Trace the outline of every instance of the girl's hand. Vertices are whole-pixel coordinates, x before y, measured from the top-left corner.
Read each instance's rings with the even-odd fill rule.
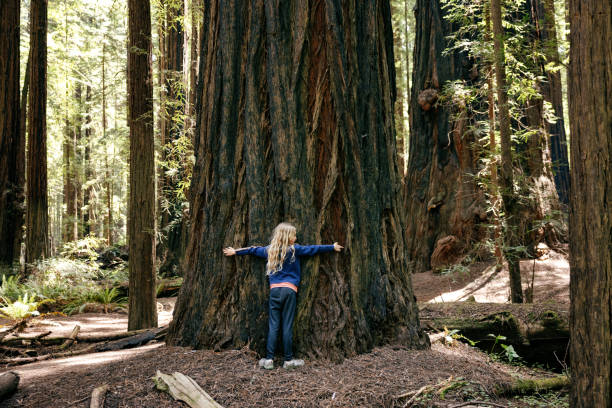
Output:
[[[340,245],[336,242],[334,242],[333,247],[334,245],[334,249],[336,252],[340,252],[344,247]]]
[[[228,247],[223,249],[223,253],[227,256],[232,256],[236,255],[236,250],[232,247]]]

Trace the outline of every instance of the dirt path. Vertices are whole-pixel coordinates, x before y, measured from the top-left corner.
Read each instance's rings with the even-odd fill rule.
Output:
[[[494,263],[475,263],[465,273],[458,272],[448,275],[435,274],[431,271],[413,274],[412,279],[414,292],[419,302],[444,302],[463,301],[473,295],[476,302],[485,303],[507,303],[509,296],[509,278],[507,268],[496,272]],[[569,304],[569,265],[566,255],[552,251],[538,259],[521,261],[521,275],[524,290],[532,282],[532,273],[535,278],[533,303],[543,303],[549,301]]]

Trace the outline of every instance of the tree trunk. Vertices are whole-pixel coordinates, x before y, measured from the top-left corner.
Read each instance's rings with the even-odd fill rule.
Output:
[[[546,77],[547,81],[542,82],[542,93],[545,100],[551,103],[557,120],[553,123],[547,123],[547,129],[549,134],[550,148],[556,190],[560,201],[565,204],[569,204],[569,190],[570,182],[568,156],[563,108],[561,74],[559,70],[552,69],[546,64],[554,64],[554,68],[559,68],[561,64],[559,54],[555,18],[555,8],[553,0],[530,0],[529,2],[532,22],[536,32],[536,37],[544,51],[544,58],[540,59],[540,70],[538,74]]]
[[[130,131],[130,192],[128,212],[129,264],[130,293],[129,301],[128,330],[132,330],[157,326],[157,317],[155,297],[156,284],[155,279],[155,238],[156,234],[155,215],[155,171],[153,125],[153,88],[151,66],[151,32],[150,5],[148,0],[128,0],[129,39],[128,50],[128,120]]]
[[[46,135],[47,71],[47,0],[32,0],[30,12],[31,29],[30,40],[30,45],[32,52],[31,68],[29,80],[30,88],[28,103],[28,124],[27,193],[26,229],[26,265],[48,256],[48,240],[47,157]]]
[[[410,133],[408,163],[406,182],[409,248],[409,255],[418,273],[432,268],[431,259],[438,242],[450,239],[455,242],[450,263],[456,260],[486,236],[486,228],[478,226],[486,219],[486,205],[484,193],[470,174],[477,174],[479,156],[473,147],[477,140],[476,135],[467,129],[473,113],[460,103],[438,104],[438,96],[447,81],[462,80],[472,86],[477,79],[472,62],[465,53],[454,52],[443,55],[443,51],[449,46],[446,37],[457,28],[444,19],[444,12],[439,1],[418,0],[415,7],[416,27],[412,89],[410,105]]]
[[[84,209],[83,214],[83,232],[84,236],[88,236],[91,232],[91,228],[92,222],[96,219],[93,215],[93,206],[92,187],[89,183],[93,177],[90,158],[91,154],[92,140],[93,133],[92,129],[91,108],[91,86],[87,84],[85,100],[86,109],[85,118],[86,123],[85,132],[85,142],[83,162],[84,174],[84,182],[85,188],[83,192],[83,205]]]
[[[504,233],[504,255],[508,264],[510,282],[511,298],[513,303],[522,303],[523,299],[520,270],[520,259],[516,249],[519,243],[517,239],[517,229],[519,221],[518,216],[518,203],[514,189],[513,168],[510,133],[510,119],[506,80],[505,61],[501,7],[500,0],[491,0],[491,17],[493,28],[494,56],[499,115],[499,123],[501,147],[501,176],[499,182],[504,210],[506,217],[506,227]]]
[[[164,36],[164,54],[165,68],[163,74],[165,93],[163,103],[160,110],[165,117],[162,121],[162,159],[164,170],[161,179],[161,189],[163,201],[160,228],[163,233],[164,239],[158,247],[158,253],[162,262],[160,266],[160,275],[170,275],[177,271],[183,254],[180,248],[184,248],[181,242],[183,220],[182,201],[178,196],[179,184],[183,176],[183,161],[182,154],[188,153],[177,153],[176,141],[182,134],[185,122],[178,119],[184,112],[183,100],[184,80],[183,76],[184,36],[183,26],[184,16],[184,3],[168,1],[166,5],[166,18]]]
[[[14,263],[19,261],[21,228],[22,223],[23,189],[22,178],[19,172],[20,168],[21,124],[19,83],[20,85],[20,2],[15,0],[3,0],[0,6],[0,153],[0,243],[0,268],[9,267]]]
[[[78,227],[77,208],[78,202],[77,195],[76,148],[76,141],[79,124],[78,112],[74,117],[72,124],[69,118],[68,106],[66,107],[65,118],[65,124],[63,150],[64,182],[64,200],[65,210],[62,239],[63,242],[76,241],[78,238]],[[77,104],[81,97],[81,84],[77,83],[75,87],[75,92],[74,97]]]
[[[571,132],[571,142],[570,247],[570,293],[571,303],[570,326],[570,345],[572,382],[570,396],[570,407],[612,407],[612,249],[612,68],[612,54],[610,37],[612,32],[612,4],[608,1],[570,0],[570,16],[571,22],[569,80],[569,108]]]
[[[102,109],[103,139],[105,144],[104,149],[105,173],[105,179],[104,183],[106,192],[106,200],[107,214],[104,232],[104,235],[107,240],[107,245],[112,246],[113,243],[112,238],[112,230],[111,232],[113,221],[112,206],[111,183],[112,183],[111,174],[108,161],[108,146],[109,142],[106,133],[107,129],[106,106],[106,91],[105,68],[105,49],[106,51],[105,45],[103,45],[102,52]]]
[[[279,5],[281,0],[218,0],[205,3],[201,53],[202,62],[198,82],[196,162],[192,184],[190,238],[185,259],[185,280],[180,292],[167,342],[199,348],[249,346],[261,353],[265,346],[268,289],[262,261],[223,257],[222,246],[265,245],[275,223],[285,220],[297,224],[301,242],[315,243],[339,241],[347,247],[346,253],[323,256],[304,262],[294,330],[297,353],[338,360],[392,340],[411,347],[428,347],[428,338],[420,329],[406,256],[393,119],[395,76],[389,1],[356,2],[339,7],[333,0]]]

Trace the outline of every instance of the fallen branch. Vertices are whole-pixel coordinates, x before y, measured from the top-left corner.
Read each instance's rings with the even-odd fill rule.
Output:
[[[7,330],[3,332],[0,333],[0,340],[5,339],[3,338],[14,331],[18,332],[23,330],[27,326],[28,318],[24,319],[23,319],[17,323]]]
[[[33,349],[25,349],[13,347],[5,346],[0,346],[0,353],[4,354],[6,356],[33,356],[37,354],[37,351]]]
[[[94,352],[95,345],[91,345],[81,350],[67,351],[59,353],[52,353],[38,356],[34,357],[6,359],[7,360],[0,360],[0,365],[15,366],[27,364],[46,360],[54,358],[60,358],[80,355],[89,353]]]
[[[460,403],[461,404],[451,406],[450,408],[457,408],[464,407],[470,405],[488,405],[493,407],[502,408],[506,408],[505,406],[498,404],[486,401],[466,401],[468,402]]]
[[[415,391],[409,391],[399,395],[394,398],[399,399],[411,396],[411,397],[403,406],[403,408],[410,407],[416,400],[419,396],[427,391],[427,392],[442,388],[447,384],[453,380],[452,376],[445,380],[435,385],[426,385]]]
[[[80,326],[76,324],[71,334],[67,340],[58,348],[61,350],[63,350],[69,347],[74,343],[77,336],[80,330]]]
[[[171,375],[163,374],[158,370],[155,377],[153,379],[156,385],[157,389],[169,393],[174,399],[182,401],[186,403],[193,408],[224,408],[215,401],[191,378],[181,373],[176,372]]]
[[[34,342],[39,341],[41,344],[48,345],[60,344],[71,338],[63,336],[42,338],[51,334],[51,332],[47,332],[33,337],[12,337],[3,341],[2,344],[17,346],[29,345]],[[152,329],[143,329],[139,330],[136,330],[125,332],[97,335],[84,335],[77,334],[75,341],[82,343],[94,343],[117,340],[133,336],[142,333],[150,331]]]
[[[104,402],[107,391],[109,387],[108,383],[103,385],[95,388],[92,393],[91,397],[90,408],[101,408],[104,406]]]
[[[0,401],[4,400],[7,397],[13,394],[17,389],[20,379],[18,374],[11,371],[0,375]]]

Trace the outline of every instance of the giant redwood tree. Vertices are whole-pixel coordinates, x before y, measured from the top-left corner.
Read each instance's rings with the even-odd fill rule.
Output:
[[[155,267],[155,172],[153,126],[153,88],[151,66],[151,19],[149,0],[128,0],[129,21],[128,34],[128,120],[130,135],[130,160],[129,183],[130,187],[128,213],[129,275],[129,303],[128,330],[132,330],[157,326]]]
[[[26,234],[26,263],[30,263],[47,256],[49,247],[48,238],[47,156],[46,129],[47,77],[47,0],[32,0],[30,6],[30,18],[31,28],[30,39],[31,65],[29,74],[28,117],[27,187]]]
[[[612,2],[588,0],[570,0],[570,17],[571,21],[569,79],[569,108],[571,131],[571,146],[570,243],[570,348],[572,381],[570,396],[570,406],[579,408],[612,406],[612,182]]]
[[[475,132],[470,131],[470,123],[474,118],[474,114],[461,100],[452,100],[446,103],[439,102],[445,86],[449,81],[462,80],[468,86],[475,85],[480,78],[478,68],[465,52],[444,52],[450,45],[446,38],[456,29],[445,17],[446,12],[441,6],[440,1],[417,0],[415,7],[416,31],[413,74],[410,105],[410,132],[408,169],[406,174],[407,210],[407,234],[410,239],[409,253],[417,273],[456,260],[458,256],[486,236],[486,232],[480,225],[487,218],[484,192],[478,185],[473,176],[478,170],[478,149],[474,149],[477,138]]]
[[[224,246],[266,245],[273,227],[281,220],[291,221],[298,227],[298,240],[303,243],[340,242],[346,246],[346,253],[325,255],[304,262],[294,331],[297,350],[303,354],[339,359],[391,340],[413,347],[427,347],[428,339],[420,329],[406,256],[393,123],[395,78],[389,2],[385,0],[362,2],[253,0],[205,1],[197,102],[196,161],[191,188],[191,227],[185,262],[185,277],[168,335],[168,343],[196,347],[237,347],[248,343],[258,351],[263,351],[267,325],[267,285],[264,262],[248,258],[226,259],[221,252]]]
[[[16,0],[3,0],[0,6],[0,243],[0,266],[9,266],[19,259],[19,253],[22,232],[21,230],[23,214],[23,185],[19,182],[24,179],[20,174],[20,161],[24,159],[20,155],[21,137],[20,126],[21,126],[19,77],[20,63],[19,41],[20,35],[20,2]]]

